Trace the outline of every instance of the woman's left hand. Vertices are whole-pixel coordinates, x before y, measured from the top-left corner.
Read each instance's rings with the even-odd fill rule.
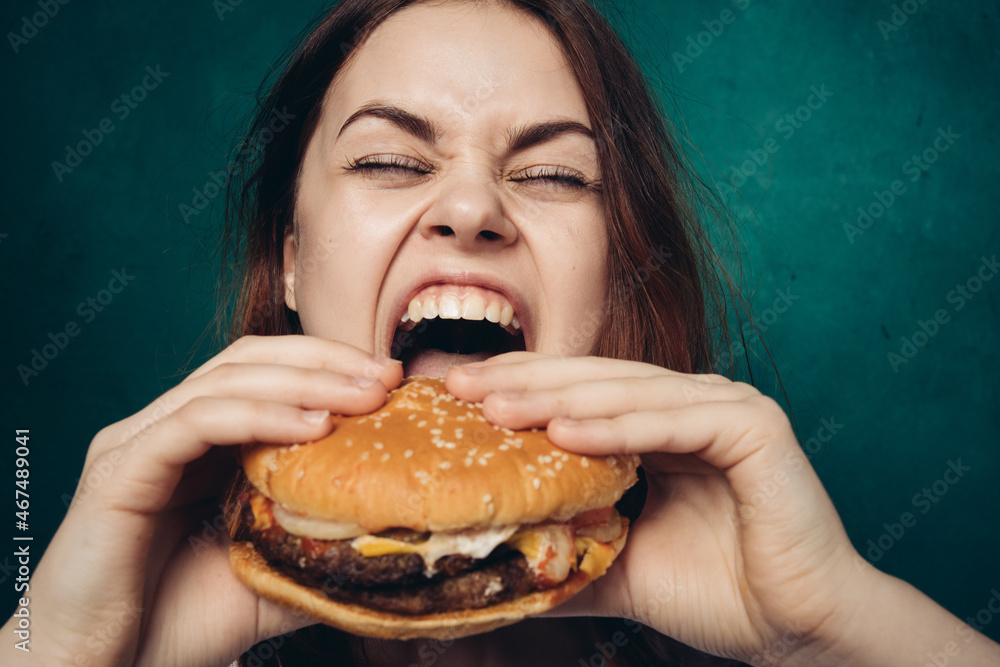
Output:
[[[797,442],[788,418],[778,404],[752,387],[717,376],[683,374],[647,364],[602,358],[554,358],[532,353],[512,353],[450,371],[447,380],[448,391],[465,400],[483,401],[488,420],[513,429],[545,426],[551,442],[567,450],[592,455],[630,452],[641,454],[649,486],[645,508],[631,530],[625,550],[606,575],[554,613],[561,615],[615,616],[633,619],[705,652],[755,662],[768,662],[767,651],[785,657],[826,641],[834,642],[849,627],[862,590],[884,577],[857,555],[825,490]]]

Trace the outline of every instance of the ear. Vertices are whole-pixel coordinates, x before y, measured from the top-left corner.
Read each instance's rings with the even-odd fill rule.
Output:
[[[294,283],[295,275],[295,264],[297,252],[297,244],[294,232],[290,228],[285,236],[283,248],[283,274],[285,286],[285,303],[291,310],[296,311]]]

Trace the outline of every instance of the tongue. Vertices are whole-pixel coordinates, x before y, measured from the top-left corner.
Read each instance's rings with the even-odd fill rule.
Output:
[[[419,349],[403,357],[404,373],[406,377],[413,376],[444,377],[449,369],[453,367],[473,362],[484,361],[492,355],[488,352],[484,351],[468,354],[449,353],[438,349]]]

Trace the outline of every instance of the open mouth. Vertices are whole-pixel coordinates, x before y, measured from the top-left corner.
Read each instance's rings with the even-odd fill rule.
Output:
[[[432,285],[422,290],[411,299],[395,330],[392,346],[392,357],[403,361],[405,375],[443,376],[450,367],[485,359],[505,352],[525,349],[524,337],[519,320],[512,305],[502,294],[475,286]]]

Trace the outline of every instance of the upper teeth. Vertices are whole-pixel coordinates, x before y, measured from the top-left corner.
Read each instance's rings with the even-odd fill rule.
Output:
[[[457,290],[435,285],[423,290],[410,301],[407,311],[401,318],[400,323],[405,330],[410,330],[423,320],[440,319],[480,321],[484,319],[499,324],[512,334],[516,335],[520,333],[520,324],[512,306],[506,298],[495,292],[466,287]]]

